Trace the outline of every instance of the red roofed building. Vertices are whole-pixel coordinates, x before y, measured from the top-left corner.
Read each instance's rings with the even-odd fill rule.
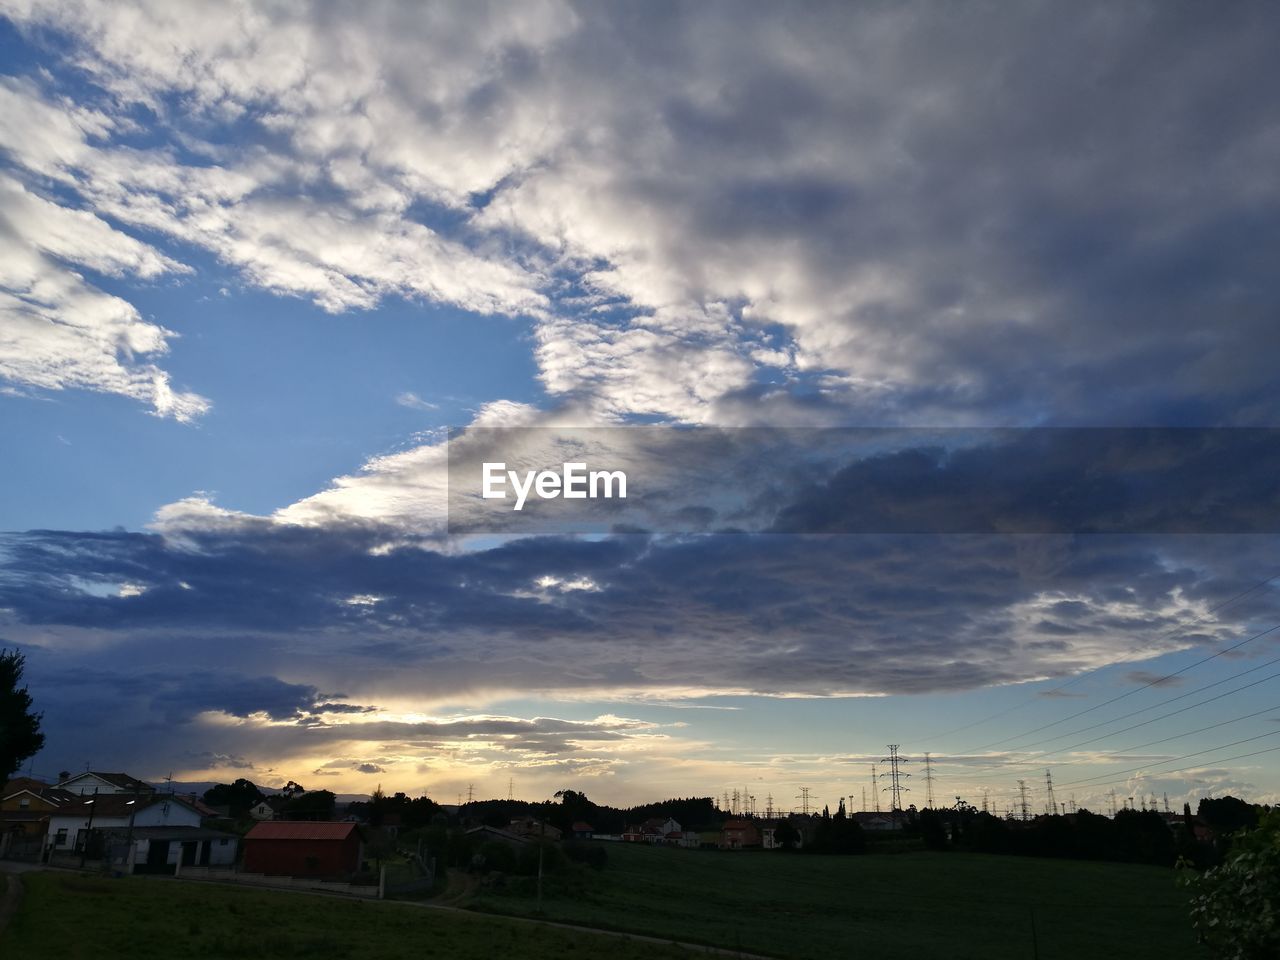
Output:
[[[243,871],[278,876],[313,877],[343,877],[358,871],[362,857],[362,843],[357,824],[350,822],[266,821],[256,824],[244,838]]]

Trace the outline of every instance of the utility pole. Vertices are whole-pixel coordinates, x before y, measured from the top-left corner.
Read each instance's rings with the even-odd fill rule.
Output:
[[[811,788],[805,786],[800,787],[801,793],[797,795],[796,799],[801,799],[802,803],[802,813],[807,816],[809,813]]]
[[[1057,805],[1055,799],[1051,773],[1050,769],[1045,769],[1045,778],[1047,795],[1048,813],[1052,816],[1058,813]]]
[[[901,780],[911,776],[900,771],[900,766],[909,761],[898,754],[899,744],[889,744],[890,756],[881,761],[891,764],[891,784],[888,788],[891,792],[892,807],[891,814],[896,825],[898,812],[901,808],[901,793],[910,791],[901,785]]]
[[[1028,789],[1025,780],[1017,780],[1019,791],[1021,818],[1024,822],[1029,819],[1028,804]]]
[[[933,810],[935,803],[933,786],[934,778],[931,771],[931,754],[927,752],[924,755],[926,791],[926,807]]]
[[[873,805],[873,809],[876,814],[880,813],[880,805],[879,798],[880,792],[878,785],[876,767],[874,763],[871,766],[871,774]]]
[[[93,819],[94,815],[97,796],[97,788],[94,789],[94,797],[84,802],[89,806],[89,814],[83,843],[81,847],[81,855],[80,866],[83,870],[86,864],[88,848],[91,840]]]

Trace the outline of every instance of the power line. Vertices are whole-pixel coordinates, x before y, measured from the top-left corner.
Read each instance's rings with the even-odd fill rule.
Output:
[[[1224,721],[1184,733],[1110,752],[1108,755],[1113,756],[1126,753],[1182,738],[1255,717],[1262,714],[1280,710],[1280,707],[1272,706],[1243,716]]]
[[[1001,769],[1008,766],[1028,765],[1039,762],[1047,757],[1077,749],[1137,728],[1166,719],[1235,694],[1239,692],[1280,677],[1280,671],[1261,679],[1167,713],[1099,736],[1050,751],[1041,751],[1037,756],[1021,761],[1010,761],[1006,763],[970,771],[970,775],[974,775]],[[1083,732],[1113,723],[1184,698],[1184,695],[1106,721],[1072,732],[1077,733]],[[1188,736],[1223,724],[1216,724],[1207,727],[1198,729],[1178,736]],[[1235,679],[1254,670],[1250,670],[1229,679]],[[1194,693],[1218,684],[1212,684],[1191,693]],[[1063,737],[1054,737],[1042,742],[1049,742]],[[1268,708],[1260,712],[1267,712],[1273,708]],[[1176,739],[1175,736],[1167,739]],[[1116,753],[1125,751],[1113,751]]]
[[[929,740],[950,736],[997,719],[1022,708],[1041,701],[1044,696],[1060,692],[1090,676],[1115,664],[1105,664],[1080,674],[1051,690],[1040,692],[1024,701],[983,718],[958,727],[953,727],[922,739]],[[1144,649],[1149,649],[1160,641],[1186,631],[1191,627],[1203,622],[1215,613],[1235,603],[1280,578],[1280,571],[1244,591],[1212,607],[1195,619],[1163,633],[1154,638]]]
[[[1280,751],[1280,747],[1273,747],[1213,761],[1220,764],[1272,753]],[[1171,770],[1161,771],[1162,776],[1194,770],[1202,764],[1197,763],[1184,767]],[[1112,800],[1112,815],[1115,816],[1115,794],[1114,789],[1110,793]],[[1176,759],[1185,759],[1196,754],[1190,754]],[[1096,786],[1107,786],[1110,784],[1102,784]],[[1164,761],[1167,762],[1176,762],[1176,760]],[[1213,749],[1225,749],[1223,747]],[[1279,730],[1273,733],[1280,733]],[[1112,781],[1117,783],[1122,781]]]
[[[970,752],[1004,744],[1041,731],[1084,715],[1132,696],[1144,690],[1167,682],[1195,668],[1280,629],[1280,623],[1266,629],[1167,675],[1153,679],[1139,686],[1118,695],[1103,702],[1081,710],[1068,716],[1033,729],[961,752]]]
[[[1075,785],[1087,783],[1097,780],[1103,780],[1116,775],[1146,770],[1155,767],[1228,748],[1234,746],[1255,741],[1280,734],[1280,729],[1252,737],[1239,740],[1227,744],[1205,749],[1163,761],[1159,761],[1105,774],[1073,781],[1068,781],[1065,785]]]

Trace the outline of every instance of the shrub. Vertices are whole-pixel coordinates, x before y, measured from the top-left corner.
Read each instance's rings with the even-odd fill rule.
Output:
[[[1271,960],[1280,955],[1280,811],[1271,811],[1257,829],[1237,834],[1231,852],[1222,864],[1190,878],[1189,885],[1195,892],[1191,905],[1191,916],[1200,941],[1209,947],[1213,955],[1224,960]]]

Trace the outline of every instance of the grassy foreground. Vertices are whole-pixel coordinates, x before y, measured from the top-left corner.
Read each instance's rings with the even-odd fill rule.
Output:
[[[64,873],[28,873],[22,877],[26,893],[22,907],[0,939],[0,956],[17,958],[56,955],[64,960],[170,960],[240,958],[286,958],[398,960],[437,957],[452,960],[553,960],[607,956],[612,960],[689,959],[692,954],[680,948],[562,930],[393,903],[365,902],[156,878],[103,879]]]
[[[801,960],[827,960],[834,957],[903,958],[1038,958],[1124,957],[1128,960],[1202,958],[1188,920],[1184,894],[1175,884],[1172,870],[1132,865],[947,853],[923,853],[838,857],[756,852],[720,853],[650,848],[610,843],[608,867],[593,876],[587,891],[548,899],[543,906],[548,919],[640,932]],[[472,907],[507,914],[529,914],[535,905],[529,897],[486,893],[470,902]],[[1038,954],[1033,952],[1033,923]]]

